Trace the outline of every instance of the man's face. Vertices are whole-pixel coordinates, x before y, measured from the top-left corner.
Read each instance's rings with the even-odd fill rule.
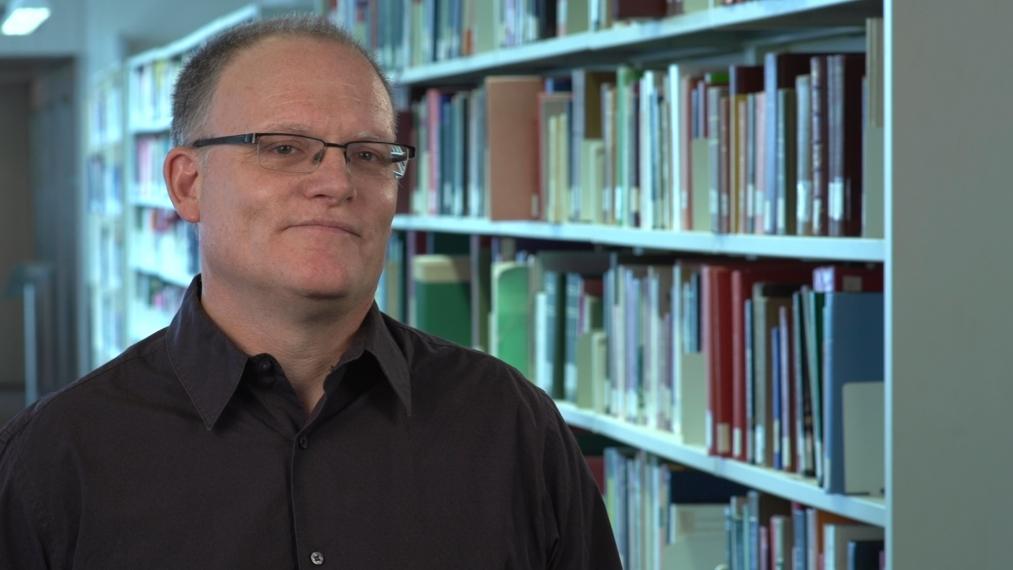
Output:
[[[349,173],[341,148],[328,148],[318,170],[304,175],[260,168],[255,145],[210,146],[200,169],[202,180],[199,193],[200,237],[205,276],[230,289],[292,297],[345,299],[356,305],[369,303],[382,267],[396,200],[396,179],[364,180]],[[301,38],[271,37],[238,54],[222,72],[201,138],[257,132],[277,132],[301,134],[339,143],[355,140],[394,141],[393,114],[385,88],[370,65],[357,52],[332,42]]]

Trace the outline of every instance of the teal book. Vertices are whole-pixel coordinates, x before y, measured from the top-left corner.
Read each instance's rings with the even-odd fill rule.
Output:
[[[436,255],[418,255],[413,258],[412,265],[415,298],[413,323],[415,327],[428,333],[467,347],[471,347],[471,288],[468,256]]]
[[[854,383],[871,383],[882,394],[884,378],[884,306],[882,293],[845,293],[835,292],[826,294],[824,321],[825,360],[824,365],[824,466],[825,470],[824,487],[829,493],[860,494],[881,494],[882,488],[867,488],[869,480],[882,479],[882,473],[861,473],[860,465],[845,465],[848,460],[866,463],[870,469],[882,469],[882,463],[877,467],[873,459],[859,456],[846,457],[845,449],[883,449],[884,433],[865,432],[861,436],[865,441],[845,441],[846,425],[882,425],[882,397],[879,398],[878,411],[871,393],[860,399],[856,398],[853,406],[845,406],[846,396],[854,391],[847,388]],[[863,400],[866,405],[857,405]]]
[[[529,279],[530,271],[528,264],[511,261],[497,262],[492,265],[491,292],[492,315],[490,321],[490,337],[492,348],[492,354],[516,368],[529,379],[531,359],[530,352],[532,323]]]

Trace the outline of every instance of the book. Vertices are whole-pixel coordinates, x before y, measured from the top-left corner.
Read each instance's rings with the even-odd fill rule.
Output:
[[[732,314],[731,355],[732,376],[730,386],[732,401],[732,456],[740,460],[747,461],[751,455],[753,443],[750,439],[753,431],[747,419],[753,416],[753,410],[746,403],[754,400],[754,386],[746,380],[747,370],[752,368],[752,361],[746,363],[746,318],[743,310],[746,302],[752,298],[754,284],[758,282],[777,283],[804,283],[810,276],[812,269],[809,265],[774,263],[756,263],[734,269],[731,275],[730,301]]]
[[[680,436],[684,444],[704,446],[707,440],[706,419],[708,384],[708,359],[703,347],[701,316],[702,298],[700,265],[681,261],[673,265],[673,333],[675,354],[673,360],[673,430]]]
[[[471,346],[470,284],[469,260],[467,256],[456,256],[437,254],[415,255],[412,261],[412,271],[415,301],[414,306],[413,325],[426,332],[464,346]]]
[[[538,193],[538,96],[543,86],[543,78],[536,76],[496,76],[485,79],[484,86],[487,108],[486,145],[488,149],[488,195],[487,200],[489,217],[494,220],[511,219],[538,219],[541,215],[541,199]],[[510,156],[510,161],[501,159]]]
[[[806,508],[806,543],[807,547],[806,558],[806,566],[811,570],[821,568],[824,563],[824,530],[830,524],[858,525],[858,522],[836,514],[812,508]]]
[[[731,65],[729,69],[729,113],[730,135],[729,186],[728,190],[729,198],[729,231],[735,233],[748,233],[752,214],[750,186],[748,182],[747,159],[752,140],[748,135],[751,133],[748,108],[749,95],[762,91],[764,86],[763,66]]]
[[[862,202],[862,237],[882,238],[885,234],[885,202],[884,127],[885,123],[884,110],[884,71],[885,49],[884,26],[882,18],[868,18],[866,22],[866,80],[864,85],[863,130],[862,188],[864,195]]]
[[[854,266],[830,265],[814,269],[812,286],[815,291],[823,293],[834,292],[883,292],[883,268],[879,266],[866,267]]]
[[[788,156],[783,150],[780,154],[775,151],[778,147],[778,130],[786,134],[784,118],[780,112],[790,106],[793,111],[795,81],[797,76],[805,74],[809,70],[811,54],[799,53],[767,53],[764,60],[765,147],[766,151],[764,159],[765,191],[763,210],[763,234],[777,234],[777,187],[779,170],[785,172],[783,164],[779,165],[779,161],[787,160]],[[780,94],[783,90],[790,90],[792,95]],[[794,123],[794,113],[790,121]],[[786,137],[793,140],[793,136]]]
[[[819,236],[828,235],[827,199],[828,187],[828,172],[827,168],[828,154],[828,133],[827,128],[828,120],[826,74],[826,56],[813,56],[810,60],[810,147],[812,191],[811,234]]]
[[[885,389],[881,382],[852,382],[844,385],[842,392],[843,484],[844,492],[851,494],[866,494],[882,496],[885,490],[885,451],[884,447],[885,409]]]
[[[774,467],[773,454],[774,446],[773,429],[774,413],[773,408],[775,379],[777,371],[773,356],[780,353],[773,349],[776,336],[771,334],[771,329],[779,324],[780,307],[786,307],[791,301],[791,295],[800,288],[797,284],[760,283],[753,284],[752,302],[753,314],[753,368],[754,372],[753,389],[753,422],[748,426],[754,438],[753,462],[759,465]]]
[[[847,570],[848,543],[852,541],[865,540],[884,540],[884,528],[863,525],[845,524],[826,524],[824,531],[824,570]]]
[[[775,158],[775,182],[773,200],[774,233],[781,235],[793,235],[797,233],[796,222],[797,218],[796,209],[797,190],[796,185],[796,157],[797,153],[796,116],[796,92],[792,87],[777,90],[775,134],[775,145],[772,152]]]
[[[872,539],[874,540],[852,540],[847,543],[847,555],[846,570],[879,570],[880,566],[880,555],[884,550],[885,540]]]
[[[796,78],[796,155],[796,196],[795,200],[796,234],[801,235],[813,235],[812,216],[812,171],[811,118],[811,79],[809,75],[801,75]]]
[[[840,54],[827,56],[828,145],[828,231],[831,236],[859,236],[861,232],[862,210],[862,148],[861,131],[862,77],[865,71],[865,54]]]
[[[875,383],[882,390],[884,378],[884,322],[882,293],[835,293],[827,293],[824,320],[824,411],[825,415],[824,442],[824,489],[832,493],[880,493],[882,489],[872,489],[859,485],[859,482],[875,481],[883,475],[867,474],[846,479],[844,430],[846,418],[844,404],[846,384],[861,382]],[[873,403],[859,395],[855,403]],[[875,464],[868,464],[868,468],[874,468]],[[854,358],[857,353],[862,358]]]
[[[492,263],[491,292],[492,315],[489,320],[490,330],[489,334],[491,353],[516,368],[527,377],[531,376],[530,340],[529,333],[532,324],[529,291],[530,268],[527,263],[511,261],[502,261]]]

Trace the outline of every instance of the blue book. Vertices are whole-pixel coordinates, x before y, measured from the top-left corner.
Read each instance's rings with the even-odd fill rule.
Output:
[[[825,470],[824,489],[831,493],[867,494],[879,490],[867,489],[860,485],[850,485],[845,476],[845,430],[847,425],[874,425],[882,423],[882,400],[880,395],[878,409],[866,399],[860,406],[858,399],[845,414],[845,394],[860,394],[859,390],[846,390],[847,386],[859,383],[877,383],[881,396],[884,377],[884,309],[882,293],[835,293],[827,293],[824,311],[824,414],[824,464]],[[857,447],[882,446],[884,436],[880,429],[878,436],[870,435],[867,445]],[[875,391],[877,387],[859,386]],[[867,395],[870,390],[861,390]],[[870,417],[859,417],[861,413]]]
[[[671,504],[717,504],[728,503],[732,497],[745,495],[750,491],[747,487],[726,479],[704,472],[674,465],[669,467],[670,474],[669,481],[669,498]]]
[[[783,468],[781,457],[781,446],[782,436],[781,431],[785,426],[781,425],[781,366],[782,368],[779,327],[772,327],[770,336],[771,344],[772,379],[770,384],[771,388],[771,422],[773,449],[773,468],[779,470]]]

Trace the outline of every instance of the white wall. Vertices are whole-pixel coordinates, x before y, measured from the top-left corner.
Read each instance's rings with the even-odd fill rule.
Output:
[[[255,0],[84,0],[86,6],[84,47],[89,59],[87,70],[93,72],[108,68],[138,49],[166,44],[193,31],[214,19],[250,4],[258,4]]]
[[[34,258],[34,211],[28,177],[28,116],[29,96],[27,84],[0,84],[0,132],[7,134],[0,138],[0,172],[4,172],[0,190],[0,286],[0,364],[0,385],[20,385],[24,378],[22,306],[21,298],[10,298],[6,296],[7,280],[16,266]]]

